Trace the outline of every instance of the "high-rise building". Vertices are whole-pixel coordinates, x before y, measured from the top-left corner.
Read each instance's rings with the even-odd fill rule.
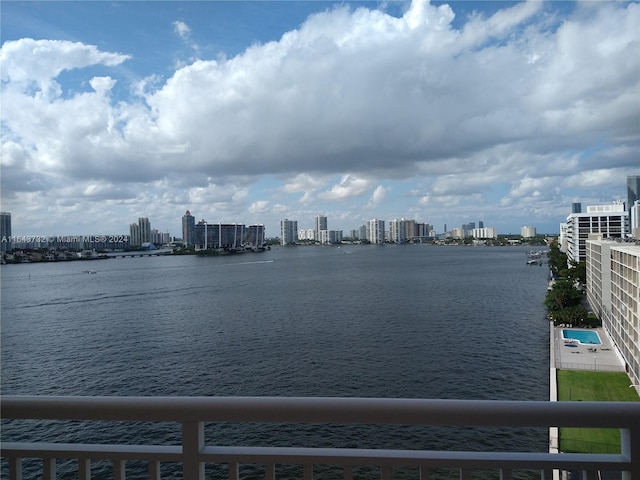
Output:
[[[497,232],[495,228],[491,227],[484,227],[480,228],[473,228],[472,233],[473,238],[478,239],[493,239],[497,238]]]
[[[0,212],[0,231],[1,251],[4,252],[11,251],[12,247],[12,243],[11,216],[11,212]]]
[[[202,219],[196,225],[194,231],[194,244],[197,250],[220,249],[228,251],[235,251],[243,247],[245,240],[246,233],[244,224],[211,224]]]
[[[403,243],[407,242],[407,238],[406,225],[407,221],[403,218],[401,219],[394,219],[389,222],[389,231],[390,241],[394,243]]]
[[[132,223],[134,224],[130,224],[130,246],[133,247],[140,247],[142,244],[139,225],[136,223]]]
[[[326,216],[318,215],[315,219],[315,240],[322,243],[322,237],[329,235],[320,233],[328,230],[328,224]]]
[[[603,327],[615,344],[625,362],[627,371],[636,390],[640,391],[640,341],[640,303],[637,298],[640,287],[640,246],[610,241],[589,239],[586,243],[586,266],[587,298],[590,306],[602,322]]]
[[[631,237],[636,239],[640,239],[640,200],[636,200],[634,204],[631,208],[630,213]]]
[[[368,221],[366,225],[367,235],[367,240],[375,244],[383,244],[385,240],[385,224],[384,220],[373,219]]]
[[[525,226],[521,227],[521,236],[524,238],[532,238],[536,236],[536,228],[532,226]]]
[[[151,241],[151,229],[149,219],[145,217],[143,219],[142,217],[138,219],[138,223],[140,231],[140,238],[141,244],[150,243]]]
[[[626,206],[629,213],[630,219],[633,219],[632,212],[635,202],[640,201],[640,175],[633,176],[627,176],[627,201]],[[631,221],[629,227],[629,233],[632,233],[634,228],[640,228],[640,225]]]
[[[567,217],[566,228],[566,253],[569,260],[578,262],[586,259],[586,242],[590,234],[599,234],[604,238],[623,238],[628,230],[629,217],[629,213],[625,210],[623,202],[614,202],[616,203],[604,205],[588,206],[586,213],[572,213]]]
[[[265,229],[264,225],[260,224],[255,224],[247,227],[245,231],[245,237],[244,241],[245,245],[260,248],[264,247],[265,241]]]
[[[582,207],[581,203],[577,202],[573,202],[575,203],[572,203],[572,209],[571,213],[582,213]]]
[[[195,218],[188,209],[182,217],[182,235],[183,241],[186,246],[194,246]]]
[[[288,245],[295,244],[298,236],[298,221],[292,221],[285,219],[280,221],[280,239],[281,245]]]

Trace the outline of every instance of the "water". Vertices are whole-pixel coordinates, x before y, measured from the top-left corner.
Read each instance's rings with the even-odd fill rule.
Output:
[[[234,256],[207,257],[183,256],[118,259],[63,263],[8,265],[2,266],[2,394],[58,395],[219,395],[332,396],[481,399],[548,400],[549,346],[544,306],[546,268],[526,266],[526,247],[444,247],[409,245],[401,246],[294,247]],[[414,427],[388,427],[383,435],[369,427],[346,427],[334,433],[316,425],[302,428],[221,425],[206,430],[210,441],[231,444],[267,442],[271,445],[334,446],[355,445],[367,447],[547,450],[546,432],[537,430],[426,429]],[[144,425],[106,427],[89,431],[80,424],[73,428],[33,423],[39,439],[109,441],[176,443],[180,433],[170,425],[160,433]],[[34,439],[24,426],[5,421],[1,440]],[[94,276],[81,272],[88,268],[98,271]]]

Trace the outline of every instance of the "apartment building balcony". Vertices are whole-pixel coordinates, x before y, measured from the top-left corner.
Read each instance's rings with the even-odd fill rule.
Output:
[[[0,400],[2,418],[14,422],[32,419],[140,422],[175,423],[181,425],[181,445],[153,445],[66,443],[47,443],[39,441],[35,432],[32,442],[3,442],[1,455],[8,463],[9,479],[21,480],[23,459],[42,459],[42,478],[49,480],[55,479],[57,459],[77,459],[78,468],[77,479],[91,479],[91,461],[112,461],[114,479],[126,479],[128,461],[141,461],[148,465],[148,479],[161,479],[160,464],[166,462],[180,464],[184,480],[201,480],[205,478],[205,465],[225,463],[229,480],[241,478],[241,466],[245,464],[263,464],[266,480],[276,479],[278,465],[300,465],[304,480],[313,480],[315,468],[320,465],[342,466],[341,478],[353,479],[353,469],[360,466],[376,466],[382,480],[392,478],[393,468],[415,467],[416,479],[428,479],[431,472],[438,469],[453,471],[455,478],[470,480],[478,470],[498,472],[500,479],[511,479],[521,471],[534,472],[535,477],[547,480],[558,476],[559,471],[579,472],[580,479],[597,479],[600,471],[619,472],[623,480],[640,479],[640,403],[395,399],[387,398],[189,397],[83,397],[3,396]],[[205,441],[208,425],[222,422],[243,423],[347,425],[415,425],[506,428],[515,427],[541,427],[553,431],[556,427],[599,428],[617,428],[621,434],[621,452],[616,454],[587,454],[557,452],[557,436],[550,435],[550,450],[537,452],[483,451],[470,447],[468,451],[313,447],[237,446],[211,445]]]

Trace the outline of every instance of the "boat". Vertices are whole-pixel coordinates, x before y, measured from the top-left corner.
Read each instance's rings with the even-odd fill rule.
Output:
[[[83,273],[91,274],[95,274],[98,272],[95,270],[83,270]]]

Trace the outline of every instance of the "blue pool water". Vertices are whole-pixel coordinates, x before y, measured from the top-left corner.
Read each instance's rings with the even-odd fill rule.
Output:
[[[590,330],[566,330],[562,330],[563,339],[571,339],[576,340],[583,344],[594,344],[598,345],[603,344],[597,332]]]

